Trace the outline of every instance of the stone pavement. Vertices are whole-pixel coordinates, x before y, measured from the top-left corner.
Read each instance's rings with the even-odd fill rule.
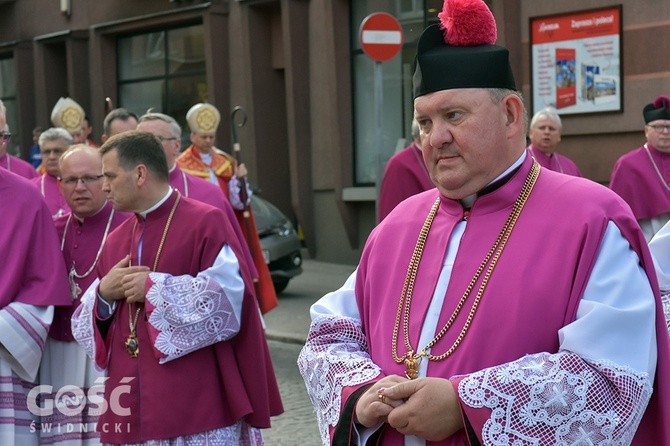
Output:
[[[325,294],[341,287],[346,280],[355,269],[355,265],[344,265],[322,262],[306,259],[303,264],[303,273],[292,279],[285,291],[279,295],[279,306],[265,315],[266,333],[268,339],[289,342],[294,342],[304,344],[308,333],[311,320],[309,313],[310,306]]]
[[[285,410],[283,414],[272,419],[272,428],[264,431],[265,442],[267,446],[292,446],[296,445],[319,446],[321,442],[315,414],[296,364],[297,358],[308,334],[310,322],[309,309],[312,304],[325,294],[339,288],[354,270],[356,266],[318,262],[307,258],[303,265],[303,273],[292,280],[285,291],[279,295],[279,306],[265,315],[266,334]]]

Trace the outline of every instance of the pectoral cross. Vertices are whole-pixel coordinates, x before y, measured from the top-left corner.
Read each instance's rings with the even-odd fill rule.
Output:
[[[75,282],[75,270],[73,265],[69,273],[68,278],[71,294],[72,301],[74,301],[81,295],[82,291],[78,284],[78,283]]]
[[[420,362],[420,357],[413,356],[409,356],[404,361],[406,368],[405,375],[408,379],[412,380],[416,379],[419,375],[418,369]]]

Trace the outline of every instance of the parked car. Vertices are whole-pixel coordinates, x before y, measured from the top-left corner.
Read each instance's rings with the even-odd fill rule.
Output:
[[[251,208],[253,212],[264,257],[269,269],[276,292],[280,293],[285,289],[292,278],[302,273],[301,241],[292,223],[279,209],[269,202],[254,193],[251,197]]]

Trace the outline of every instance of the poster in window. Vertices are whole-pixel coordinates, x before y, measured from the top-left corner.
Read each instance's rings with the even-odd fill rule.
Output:
[[[622,111],[621,26],[621,5],[606,8],[533,18],[530,19],[531,38],[531,68],[533,113],[547,107],[555,107],[561,115],[600,112]]]

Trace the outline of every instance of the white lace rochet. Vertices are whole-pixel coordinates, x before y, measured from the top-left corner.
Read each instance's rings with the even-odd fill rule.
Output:
[[[652,393],[652,387],[647,374],[604,361],[590,361],[566,351],[554,354],[542,353],[530,355],[513,362],[482,370],[465,377],[458,386],[458,395],[462,402],[471,408],[488,408],[492,415],[485,423],[482,433],[484,444],[502,446],[593,444],[626,445],[630,443]],[[355,386],[373,379],[382,372],[370,359],[359,320],[323,315],[313,321],[308,339],[298,359],[298,365],[316,412],[323,444],[330,445],[329,428],[337,424],[340,416],[342,389],[347,386]]]
[[[361,328],[360,321],[350,318],[340,318],[332,316],[316,318],[311,324],[310,333],[305,345],[298,358],[298,365],[302,376],[306,383],[308,393],[316,411],[322,441],[324,445],[330,444],[329,426],[336,426],[340,416],[342,389],[347,386],[353,386],[370,381],[381,373],[381,369],[372,362],[366,347],[366,340]]]

